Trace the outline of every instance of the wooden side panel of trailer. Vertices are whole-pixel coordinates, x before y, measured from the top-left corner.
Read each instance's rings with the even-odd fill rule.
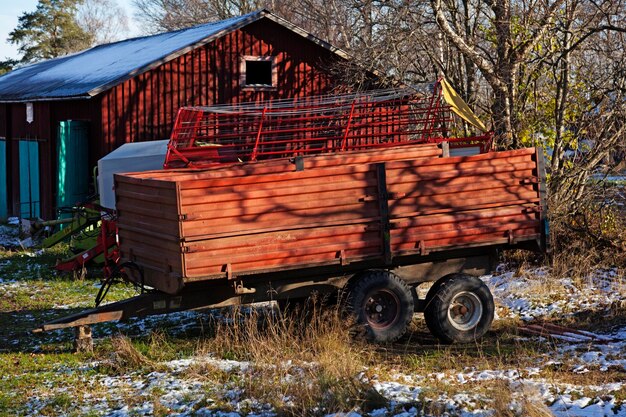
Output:
[[[342,250],[346,257],[360,259],[379,256],[381,248],[377,226],[380,218],[378,201],[365,198],[376,191],[376,177],[371,165],[321,169],[220,180],[182,182],[180,192],[181,208],[187,215],[182,223],[182,232],[184,237],[186,277],[219,276],[228,269],[237,274],[277,268],[340,262]]]
[[[498,152],[469,157],[457,157],[426,161],[417,166],[402,161],[386,164],[387,189],[391,197],[389,204],[391,238],[390,239],[391,251],[395,256],[457,248],[465,246],[511,243],[539,238],[541,233],[539,183],[536,149],[525,149],[516,151]]]
[[[116,195],[118,214],[118,232],[119,246],[125,259],[134,261],[143,269],[143,277],[138,276],[132,277],[140,284],[146,284],[168,293],[174,293],[182,288],[183,255],[181,251],[178,190],[178,184],[174,182],[167,182],[148,179],[138,180],[132,177],[116,176]]]
[[[116,189],[119,208],[120,246],[123,258],[131,260],[148,270],[146,282],[165,292],[174,292],[187,282],[238,277],[324,266],[340,269],[343,265],[364,262],[384,267],[405,256],[425,255],[431,252],[534,240],[541,236],[539,181],[537,155],[534,148],[466,157],[405,159],[405,155],[395,151],[370,163],[349,165],[324,164],[323,159],[312,159],[318,167],[298,170],[275,161],[230,169],[142,173],[117,176]]]

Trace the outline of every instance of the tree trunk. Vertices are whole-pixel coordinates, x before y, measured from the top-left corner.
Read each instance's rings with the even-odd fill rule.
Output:
[[[495,90],[495,94],[492,106],[493,121],[496,144],[501,148],[510,148],[513,146],[512,135],[512,120],[510,111],[511,107],[511,103],[509,99],[509,94],[507,91]]]

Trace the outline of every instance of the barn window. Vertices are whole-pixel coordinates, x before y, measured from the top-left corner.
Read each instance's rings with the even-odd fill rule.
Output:
[[[255,89],[272,89],[276,87],[277,83],[277,73],[275,63],[275,57],[269,56],[243,56],[241,62],[241,84],[243,87]]]

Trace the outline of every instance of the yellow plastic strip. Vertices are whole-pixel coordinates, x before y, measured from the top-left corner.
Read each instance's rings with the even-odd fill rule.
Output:
[[[484,132],[488,132],[488,130],[482,122],[472,111],[469,107],[458,94],[443,77],[440,82],[442,87],[443,97],[447,104],[451,106],[452,111],[471,125]]]

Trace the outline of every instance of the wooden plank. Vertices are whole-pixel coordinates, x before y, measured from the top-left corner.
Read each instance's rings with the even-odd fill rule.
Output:
[[[509,192],[495,191],[491,193],[486,193],[478,190],[453,194],[443,194],[418,197],[403,198],[390,203],[390,212],[393,217],[411,216],[417,206],[424,212],[431,210],[450,209],[462,210],[468,207],[492,204],[509,205],[516,204],[520,201],[527,202],[531,202],[538,195],[534,190],[514,190]]]
[[[142,244],[137,246],[131,251],[121,251],[122,255],[126,258],[133,260],[138,263],[151,265],[161,267],[166,263],[174,267],[174,272],[182,272],[181,254],[180,249],[177,251],[170,251],[158,246]],[[125,243],[128,245],[136,245],[143,242],[128,239]]]
[[[429,240],[422,240],[427,251],[445,248],[452,248],[461,249],[470,245],[491,245],[508,243],[509,239],[507,235],[503,232],[493,232],[495,233],[476,234]],[[420,249],[418,248],[420,241],[392,244],[392,248],[395,256],[400,256],[406,252],[419,253]],[[539,234],[530,229],[526,231],[521,230],[519,236],[516,237],[517,241],[534,240]]]
[[[346,205],[341,211],[330,214],[324,209],[310,209],[291,212],[287,215],[281,212],[249,215],[239,214],[234,217],[223,216],[218,219],[183,221],[183,236],[187,237],[217,233],[225,233],[229,231],[247,230],[251,231],[270,227],[280,223],[283,227],[296,226],[305,227],[310,223],[320,224],[345,221],[361,221],[378,216],[378,208],[376,204],[368,204],[367,206],[359,205]],[[353,211],[360,208],[358,212]]]
[[[154,202],[148,205],[139,200],[125,198],[123,197],[116,202],[116,208],[118,212],[125,213],[125,216],[131,213],[141,215],[157,218],[157,219],[164,218],[176,218],[177,214],[177,206],[172,204],[165,204],[162,202]]]
[[[538,180],[533,174],[532,170],[515,170],[517,171],[503,173],[471,175],[464,175],[460,177],[438,178],[423,181],[420,177],[397,171],[388,172],[388,188],[397,192],[413,189],[426,191],[431,189],[438,190],[444,187],[481,187],[487,183],[495,183],[503,185],[519,185],[522,181],[529,182]]]
[[[493,203],[481,204],[469,204],[461,208],[456,207],[452,207],[433,209],[432,208],[424,210],[411,212],[404,212],[397,218],[405,218],[419,216],[441,214],[472,210],[481,210],[489,208],[501,208],[519,205],[527,205],[530,207],[538,207],[538,205],[532,203],[538,203],[540,199],[536,198],[534,199],[528,199]]]
[[[333,222],[326,221],[318,223],[307,223],[305,226],[300,223],[295,223],[292,225],[279,225],[272,223],[270,227],[254,229],[253,231],[243,230],[236,228],[229,231],[217,233],[211,233],[204,235],[199,235],[183,237],[183,242],[194,242],[213,239],[219,239],[225,237],[231,237],[238,236],[242,237],[253,236],[257,234],[277,232],[294,232],[301,231],[304,233],[313,233],[314,230],[323,230],[329,227],[339,227],[360,226],[374,230],[378,230],[378,217],[366,218],[349,221],[342,220]]]
[[[257,270],[297,270],[300,265],[316,264],[317,265],[339,265],[341,261],[337,254],[331,253],[297,256],[289,256],[286,258],[276,258],[270,259],[260,262],[253,260],[246,262],[244,261],[240,262],[234,261],[230,262],[232,269],[235,274],[243,273],[248,274]],[[193,267],[187,267],[187,272],[186,277],[190,278],[222,273],[223,278],[225,275],[224,264],[220,267],[219,265],[203,267],[197,267],[194,264]],[[376,256],[370,251],[353,251],[345,254],[349,257],[354,256],[355,259],[364,257],[371,258]]]
[[[351,239],[355,236],[362,236],[368,233],[379,234],[379,229],[378,225],[372,222],[367,224],[361,224],[322,226],[311,228],[300,228],[289,230],[275,230],[267,232],[241,235],[242,234],[228,235],[222,235],[218,237],[207,237],[203,239],[184,243],[185,248],[190,252],[221,249],[240,248],[254,248],[260,245],[305,242],[311,240],[331,238],[337,241],[342,241]]]
[[[264,198],[280,196],[291,196],[301,194],[298,190],[306,190],[310,192],[339,191],[346,191],[356,189],[363,189],[376,186],[376,180],[373,172],[369,172],[363,175],[357,175],[348,178],[341,176],[321,177],[314,181],[310,179],[305,179],[301,180],[297,178],[288,179],[279,183],[250,183],[240,186],[214,186],[206,188],[188,190],[183,188],[181,191],[181,197],[184,205],[190,198],[199,198],[201,202],[211,202],[211,198],[217,201],[222,200],[224,202],[223,195],[232,194],[244,195],[253,198]]]
[[[416,183],[412,186],[408,184],[391,188],[392,199],[399,201],[408,198],[451,195],[451,198],[459,194],[464,193],[476,192],[480,191],[484,193],[493,193],[501,195],[515,193],[523,191],[528,191],[536,195],[536,184],[521,184],[519,180],[513,179],[508,181],[498,181],[478,180],[472,183],[449,186],[434,187],[430,184],[422,182]]]
[[[473,220],[458,220],[458,221],[442,223],[426,225],[409,225],[408,222],[401,224],[394,223],[392,227],[396,230],[403,230],[407,231],[416,230],[425,230],[435,232],[443,232],[451,230],[461,230],[465,228],[478,227],[489,227],[495,224],[519,224],[529,222],[536,223],[537,219],[537,214],[520,214],[518,215],[489,217]]]
[[[258,187],[265,185],[276,186],[287,181],[293,181],[291,185],[300,184],[306,184],[309,180],[318,181],[322,178],[339,177],[348,177],[356,179],[366,179],[372,167],[366,164],[365,166],[351,166],[331,167],[318,170],[309,170],[293,172],[271,173],[260,175],[254,175],[234,176],[231,172],[209,171],[204,172],[202,177],[194,180],[190,180],[180,181],[183,190],[187,190],[195,188],[206,190],[207,188],[218,187],[248,185],[252,184]]]
[[[118,224],[120,228],[124,228],[138,230],[144,229],[153,233],[165,235],[165,237],[179,237],[179,222],[176,220],[160,218],[150,218],[136,215],[130,216],[126,216],[122,212],[118,219]]]
[[[412,242],[446,239],[452,239],[460,237],[467,237],[498,233],[505,233],[511,230],[515,231],[532,230],[534,235],[537,231],[537,222],[533,220],[531,221],[510,221],[506,223],[474,225],[468,228],[468,225],[460,224],[455,228],[449,229],[428,227],[397,229],[391,231],[393,244]]]
[[[189,211],[202,211],[202,207],[193,207],[197,205],[224,204],[239,201],[249,205],[258,205],[265,201],[274,201],[278,204],[296,200],[304,193],[310,198],[314,198],[322,200],[338,196],[357,199],[367,196],[374,197],[376,194],[376,185],[369,185],[369,182],[361,183],[346,183],[345,189],[339,184],[325,182],[321,184],[312,184],[303,189],[303,187],[280,187],[257,190],[250,187],[243,187],[220,189],[211,189],[211,194],[189,196],[185,191],[181,191],[183,206]]]
[[[336,192],[327,194],[322,198],[316,198],[318,194],[303,193],[298,199],[291,196],[282,198],[260,199],[243,199],[231,201],[226,201],[216,204],[205,204],[183,205],[182,210],[186,216],[184,220],[189,221],[207,219],[213,219],[243,215],[262,215],[281,212],[287,215],[304,210],[322,209],[329,214],[339,211],[347,210],[346,206],[350,206],[352,210],[359,210],[362,205],[367,204],[362,201],[366,194],[361,192],[348,195]]]
[[[424,160],[420,162],[420,166],[451,165],[455,165],[460,166],[465,163],[484,165],[490,165],[485,161],[491,161],[512,160],[516,158],[528,159],[532,159],[532,155],[535,154],[535,148],[525,148],[508,151],[490,152],[483,154],[468,156],[462,156]],[[395,166],[401,166],[406,165],[406,161],[398,161],[388,166],[388,169],[394,169]]]
[[[489,220],[509,217],[536,218],[538,214],[532,210],[533,207],[519,205],[514,206],[494,207],[480,210],[462,211],[441,214],[414,216],[392,220],[393,227],[397,228],[401,228],[421,226],[431,226],[441,224],[455,224],[458,222],[479,221],[485,219]]]
[[[536,168],[535,163],[531,161],[515,165],[505,164],[500,164],[489,166],[481,166],[466,170],[457,168],[452,166],[435,170],[422,169],[414,168],[416,169],[406,168],[400,175],[413,175],[421,181],[428,181],[433,180],[454,178],[464,176],[468,176],[489,175],[503,173],[509,173],[516,172],[520,170],[531,170]],[[388,171],[392,171],[392,169],[388,169]]]
[[[339,252],[343,250],[348,254],[354,252],[381,255],[380,237],[376,234],[370,234],[366,236],[355,236],[355,239],[340,242],[330,239],[307,243],[299,242],[295,245],[289,245],[269,244],[258,247],[253,250],[247,247],[224,250],[199,251],[185,254],[185,261],[194,268],[215,265],[222,265],[232,263],[257,261],[261,264],[277,259],[282,259],[287,261],[292,257],[320,255],[324,257],[331,255],[333,259],[338,258]]]

